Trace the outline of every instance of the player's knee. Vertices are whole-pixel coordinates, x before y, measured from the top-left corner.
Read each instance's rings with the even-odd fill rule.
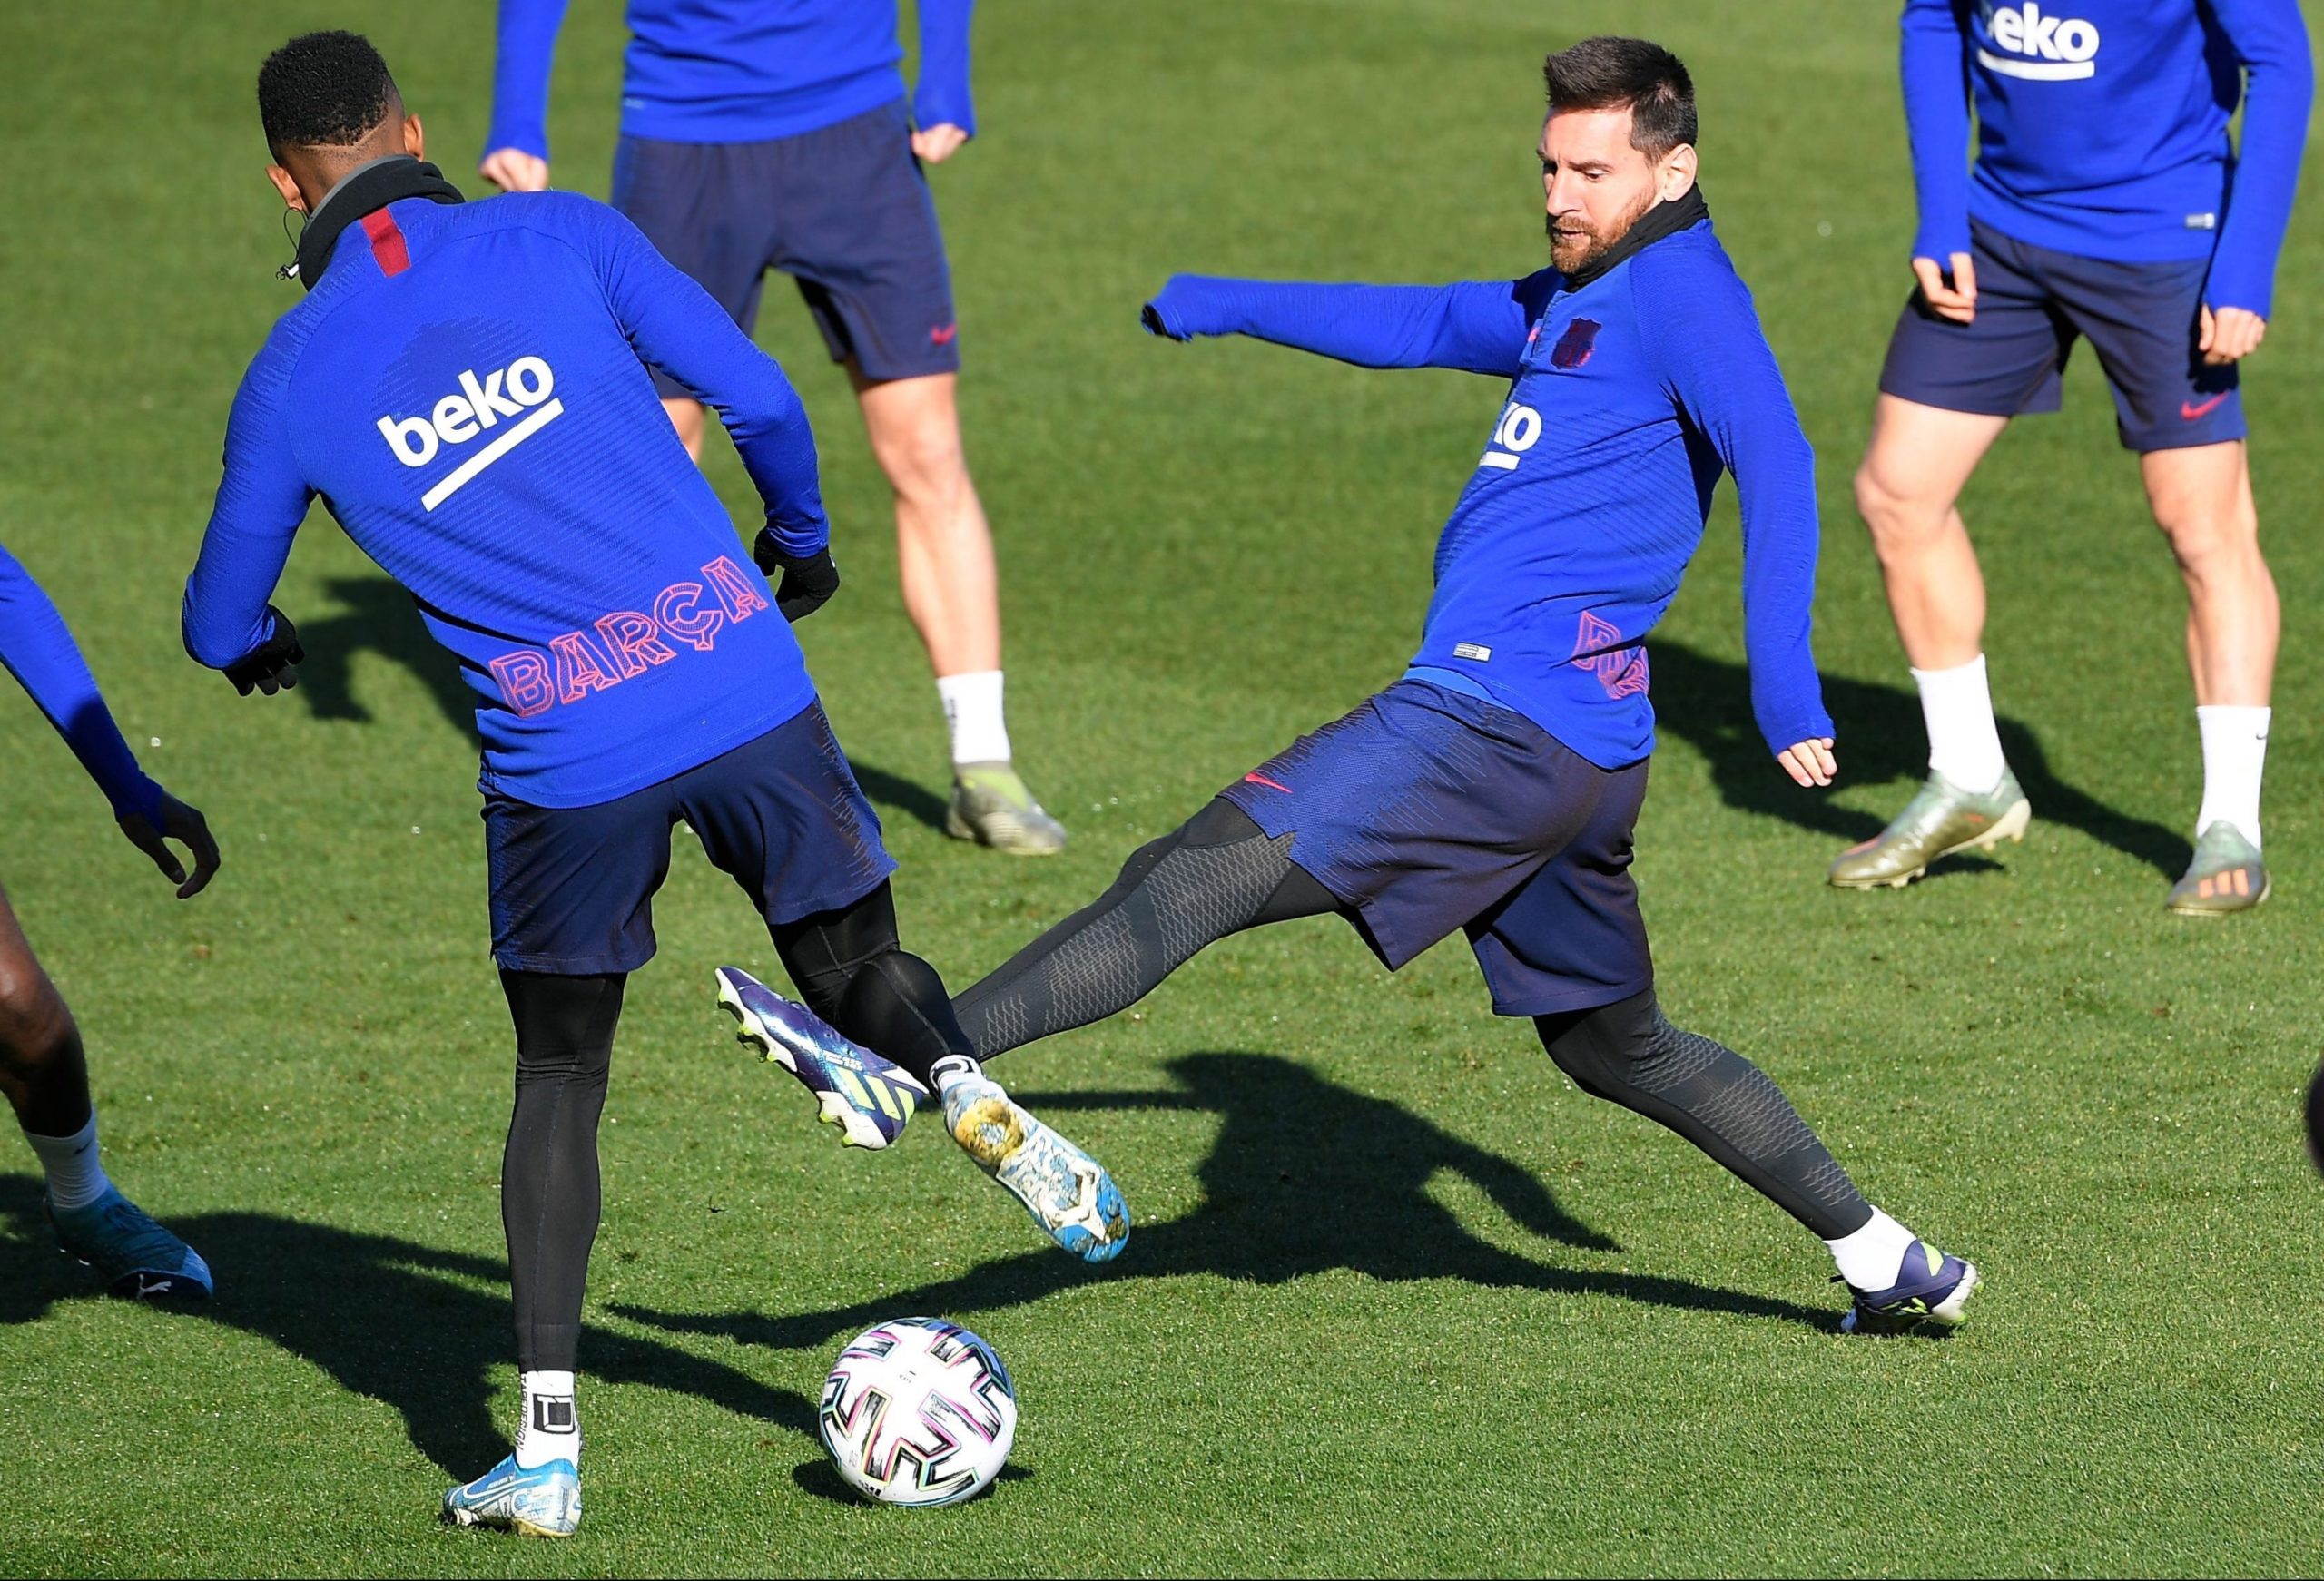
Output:
[[[13,1067],[24,1069],[43,1067],[77,1035],[71,1015],[52,983],[35,963],[26,960],[0,962],[0,1052]]]
[[[970,486],[958,426],[949,412],[921,414],[881,437],[878,448],[879,458],[897,495],[908,500],[926,504],[940,504],[960,498]]]
[[[1640,1067],[1653,1057],[1659,1032],[1668,1027],[1650,988],[1629,999],[1584,1010],[1535,1017],[1536,1031],[1553,1063],[1583,1091],[1596,1097],[1617,1101],[1636,1085]]]
[[[1911,491],[1877,459],[1868,457],[1854,476],[1855,501],[1877,548],[1905,547],[1934,538],[1945,526],[1949,509],[1948,504]]]
[[[2231,502],[2166,496],[2154,501],[2155,519],[2181,565],[2199,569],[2258,555],[2256,520]]]

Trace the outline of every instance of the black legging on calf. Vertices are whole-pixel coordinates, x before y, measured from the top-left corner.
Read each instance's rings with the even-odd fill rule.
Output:
[[[933,1089],[932,1066],[948,1055],[970,1055],[972,1047],[956,1018],[950,995],[933,967],[901,948],[891,891],[886,883],[852,906],[769,927],[781,960],[807,1006],[841,1033],[906,1070]]]
[[[1844,1171],[1768,1076],[1745,1058],[1708,1037],[1683,1031],[1665,1019],[1650,989],[1623,1001],[1585,1011],[1538,1017],[1534,1022],[1551,1059],[1586,1092],[1623,1105],[1679,1134],[1825,1240],[1837,1240],[1863,1227],[1873,1212]]]
[[[596,1138],[625,981],[625,974],[572,977],[503,970],[500,975],[515,1026],[517,1047],[515,1105],[502,1169],[503,1217],[509,1254],[519,1366],[524,1370],[575,1370],[587,1260],[599,1223],[601,1198]]]

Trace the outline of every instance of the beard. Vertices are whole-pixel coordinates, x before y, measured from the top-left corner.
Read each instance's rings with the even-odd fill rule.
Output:
[[[1603,230],[1590,228],[1576,215],[1567,218],[1568,229],[1561,230],[1557,215],[1544,216],[1552,264],[1561,273],[1570,276],[1581,273],[1608,254],[1659,200],[1651,188],[1630,210]]]

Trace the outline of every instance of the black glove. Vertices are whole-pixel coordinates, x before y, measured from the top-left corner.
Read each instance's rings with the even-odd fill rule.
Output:
[[[290,619],[270,604],[265,609],[274,622],[273,635],[251,653],[222,672],[245,697],[255,688],[270,697],[279,691],[295,688],[297,682],[296,665],[303,662],[306,655]]]
[[[828,546],[805,558],[792,557],[783,550],[772,529],[762,529],[753,545],[753,559],[763,574],[773,579],[780,573],[775,591],[776,607],[787,621],[794,624],[822,606],[838,590],[841,579]]]

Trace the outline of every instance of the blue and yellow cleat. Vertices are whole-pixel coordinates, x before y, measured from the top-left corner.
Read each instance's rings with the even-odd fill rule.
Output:
[[[739,1023],[737,1040],[794,1075],[818,1100],[821,1120],[842,1129],[844,1144],[878,1150],[895,1143],[917,1105],[931,1095],[915,1077],[837,1032],[809,1009],[772,990],[738,967],[717,967],[718,1001]]]
[[[1124,1199],[1107,1171],[1089,1155],[1016,1105],[996,1083],[981,1075],[948,1084],[944,1095],[946,1121],[955,1139],[984,1172],[1017,1197],[1040,1228],[1064,1250],[1090,1262],[1108,1262],[1121,1252],[1129,1235],[1130,1221]]]
[[[202,1257],[111,1186],[99,1198],[83,1206],[66,1210],[49,1209],[49,1218],[64,1252],[96,1270],[114,1295],[134,1300],[205,1300],[212,1294],[213,1278]]]
[[[442,1501],[442,1519],[456,1526],[510,1531],[522,1536],[548,1538],[570,1537],[577,1530],[583,1508],[577,1469],[571,1460],[558,1458],[529,1470],[518,1467],[512,1454],[476,1480],[447,1489]]]
[[[1980,1285],[1980,1275],[1974,1265],[1915,1240],[1906,1251],[1896,1284],[1880,1291],[1866,1291],[1850,1287],[1854,1301],[1851,1311],[1842,1318],[1841,1330],[1844,1333],[1891,1334],[1903,1332],[1926,1323],[1949,1331],[1965,1321],[1966,1302]]]

